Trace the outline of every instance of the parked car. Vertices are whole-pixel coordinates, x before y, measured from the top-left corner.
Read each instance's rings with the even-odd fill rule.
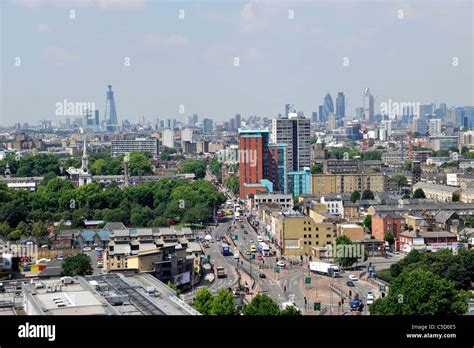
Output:
[[[368,291],[367,294],[366,298],[367,298],[368,301],[369,299],[374,300],[374,296],[372,291]]]
[[[354,283],[350,280],[349,280],[346,282],[347,286],[352,287],[354,287]]]
[[[260,273],[259,276],[261,278],[266,278],[266,275],[264,273]]]
[[[277,264],[278,267],[282,267],[282,268],[286,267],[286,264],[282,261],[278,261]]]
[[[99,247],[96,247],[95,250],[99,252],[104,250],[102,249],[104,248]]]
[[[250,250],[246,250],[245,253],[246,255],[250,255],[251,253],[251,251]]]
[[[263,260],[263,256],[261,255],[257,255],[256,258],[258,260]]]
[[[367,298],[366,303],[368,305],[373,304],[374,300],[372,299]]]
[[[358,277],[354,275],[349,275],[349,280],[353,281],[357,281],[358,279]]]
[[[92,250],[91,247],[84,247],[83,249],[82,247],[82,252],[88,252]]]

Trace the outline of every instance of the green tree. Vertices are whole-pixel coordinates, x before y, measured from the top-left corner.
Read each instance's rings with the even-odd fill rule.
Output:
[[[198,160],[187,160],[183,165],[181,169],[182,173],[194,173],[197,179],[201,179],[205,177],[206,171],[206,164],[204,161]]]
[[[149,160],[151,156],[149,153],[143,152],[132,152],[129,157],[129,161],[130,175],[136,176],[140,175],[153,175],[153,168]],[[121,156],[121,162],[123,162],[123,156]]]
[[[455,289],[454,285],[451,281],[442,278],[430,272],[419,270],[414,270],[410,272],[404,272],[392,281],[387,297],[377,299],[370,307],[371,314],[380,315],[461,315],[466,313],[468,309],[466,293]]]
[[[424,192],[422,188],[417,188],[419,189],[416,189],[413,195],[413,198],[416,199],[425,199],[426,197]]]
[[[368,190],[364,190],[362,195],[362,199],[365,200],[372,200],[374,199],[374,195],[372,191],[367,189]]]
[[[403,165],[403,169],[407,171],[411,171],[412,169],[412,161],[408,160],[406,160]]]
[[[176,286],[173,282],[169,281],[168,280],[167,286],[171,288],[171,289],[175,291],[177,297],[178,295],[178,298],[181,294],[181,290],[176,287]]]
[[[279,315],[288,316],[293,316],[302,315],[301,311],[295,306],[287,306],[286,308],[279,311]]]
[[[210,315],[234,315],[238,314],[238,312],[235,305],[235,301],[232,293],[225,289],[220,289],[213,299],[211,306]]]
[[[363,225],[369,229],[371,232],[372,230],[372,215],[368,215],[364,218],[363,223]]]
[[[214,157],[211,161],[209,165],[209,169],[212,174],[216,177],[219,183],[223,182],[222,181],[222,164],[218,159],[217,157]]]
[[[358,191],[354,191],[351,193],[350,200],[352,203],[356,203],[359,199],[360,201],[360,192]]]
[[[397,174],[393,176],[393,178],[396,182],[397,180],[398,187],[399,189],[407,185],[408,181],[406,176],[399,174]]]
[[[169,160],[171,159],[171,155],[176,153],[176,150],[173,148],[164,147],[160,155],[160,159],[163,160]]]
[[[62,263],[62,276],[77,276],[92,275],[93,271],[91,263],[91,259],[87,254],[80,253],[79,255],[66,257]]]
[[[342,268],[346,268],[350,267],[356,263],[359,259],[355,254],[355,246],[351,240],[346,236],[343,235],[336,238],[336,244],[335,242],[337,252],[336,257],[337,262]]]
[[[262,316],[273,315],[279,315],[279,307],[277,303],[269,296],[265,294],[258,294],[254,297],[253,297],[250,303],[244,307],[243,312],[244,315],[258,315]]]
[[[224,181],[224,186],[229,190],[235,195],[239,195],[240,189],[240,181],[238,176],[228,176]]]
[[[197,291],[193,305],[194,308],[199,312],[204,315],[210,315],[211,313],[211,309],[213,302],[213,297],[212,293],[207,289],[209,288],[202,288]]]
[[[15,240],[19,240],[21,237],[22,236],[21,231],[17,230],[14,230],[7,235],[7,239],[15,241]]]
[[[319,163],[318,164],[312,165],[310,169],[312,175],[313,174],[322,174],[323,172],[323,165]]]
[[[395,242],[395,237],[393,233],[391,232],[389,232],[385,234],[384,240],[389,243],[390,246],[393,246]]]

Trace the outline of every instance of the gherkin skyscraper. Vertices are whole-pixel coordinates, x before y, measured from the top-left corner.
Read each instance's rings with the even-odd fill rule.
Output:
[[[328,121],[329,115],[329,113],[333,113],[334,111],[333,99],[332,98],[330,94],[331,93],[327,93],[324,98],[324,102],[322,111],[321,120],[324,122]]]
[[[111,85],[108,85],[107,98],[106,98],[105,121],[105,127],[107,131],[116,132],[118,129],[118,122],[115,103],[114,96]]]

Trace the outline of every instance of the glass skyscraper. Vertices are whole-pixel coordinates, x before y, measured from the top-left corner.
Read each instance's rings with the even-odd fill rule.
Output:
[[[324,98],[324,102],[322,110],[321,119],[322,122],[324,122],[328,121],[329,117],[329,113],[333,113],[334,111],[333,99],[332,98],[330,94],[328,92]]]

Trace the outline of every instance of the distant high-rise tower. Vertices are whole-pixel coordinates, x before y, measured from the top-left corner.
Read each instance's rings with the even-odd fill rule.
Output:
[[[288,117],[289,113],[296,113],[296,108],[295,110],[294,104],[285,104],[285,117]]]
[[[241,116],[240,114],[236,114],[235,117],[235,125],[236,129],[240,128],[241,126]]]
[[[115,103],[114,96],[111,85],[108,85],[107,97],[106,102],[105,117],[106,129],[107,131],[116,132],[118,129],[118,122]]]
[[[214,120],[205,118],[204,120],[203,118],[203,134],[212,134],[213,130],[213,121]]]
[[[365,119],[373,118],[374,114],[374,105],[375,101],[374,96],[370,93],[369,88],[366,88],[364,92],[364,113]]]
[[[329,117],[329,114],[334,112],[334,107],[332,98],[330,94],[328,92],[324,98],[324,102],[322,110],[322,114],[320,116],[322,122],[324,122],[328,121]]]
[[[280,117],[272,119],[272,128],[271,139],[274,144],[287,144],[287,151],[288,171],[298,171],[303,170],[304,167],[310,167],[311,163],[310,123],[310,120],[294,113],[290,113],[287,118]]]
[[[336,100],[336,114],[338,121],[344,118],[345,116],[345,97],[343,92],[338,92],[338,94]]]

